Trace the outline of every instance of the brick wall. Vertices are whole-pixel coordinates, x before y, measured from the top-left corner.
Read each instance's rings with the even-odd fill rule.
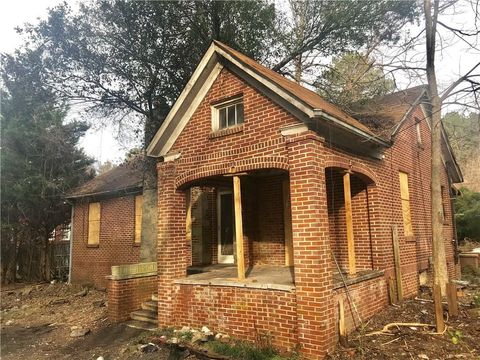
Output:
[[[394,145],[385,151],[383,160],[379,160],[352,154],[336,147],[311,130],[301,134],[283,137],[279,130],[282,126],[297,124],[299,120],[224,68],[172,147],[172,151],[181,153],[181,157],[173,162],[159,164],[159,213],[164,214],[159,221],[158,267],[159,271],[159,322],[164,325],[176,324],[179,313],[187,310],[183,307],[178,308],[177,297],[186,296],[191,307],[203,301],[202,297],[183,295],[173,281],[186,275],[186,267],[190,262],[191,250],[185,243],[185,221],[184,190],[199,181],[234,172],[255,172],[261,169],[275,169],[289,172],[292,219],[296,297],[296,328],[298,340],[306,357],[320,358],[334,345],[336,301],[332,295],[332,261],[330,253],[330,243],[341,256],[345,249],[341,242],[341,213],[335,220],[339,228],[332,232],[328,213],[326,170],[332,167],[351,171],[354,216],[357,260],[360,267],[385,270],[385,280],[358,286],[359,296],[371,301],[372,292],[386,294],[386,278],[395,276],[392,241],[392,225],[398,226],[400,238],[402,281],[405,296],[414,296],[418,289],[418,272],[429,255],[431,239],[429,187],[430,170],[429,157],[430,148],[428,123],[421,120],[421,129],[424,140],[421,147],[416,144],[415,117],[424,118],[420,106],[412,112],[398,131]],[[212,136],[211,117],[212,104],[236,95],[242,95],[244,103],[244,124],[222,136]],[[259,207],[258,195],[251,201],[253,176],[242,177],[242,201],[244,205],[244,231],[246,235],[246,246],[258,251],[260,258],[265,258],[264,244],[256,244],[256,238],[252,238],[250,215]],[[407,240],[404,235],[398,171],[408,172],[414,237]],[[448,268],[454,276],[451,224],[445,224]],[[277,219],[282,224],[277,213],[282,206],[264,203],[267,211],[272,209],[271,220],[263,220],[262,228],[276,229],[272,223]],[[276,202],[278,189],[274,183],[265,186],[265,202]],[[279,259],[282,255],[278,248],[280,233],[275,231],[272,242],[274,258]],[[376,311],[386,303],[382,294],[372,308]],[[208,296],[205,289],[195,288],[193,292]],[[246,249],[246,262],[250,260],[250,251]],[[444,184],[448,190],[447,178],[444,174]],[[225,288],[216,292],[230,292]]]
[[[380,277],[351,285],[349,285],[349,290],[350,296],[353,301],[362,320],[364,322],[387,306],[389,302],[386,282],[384,277]],[[345,320],[347,332],[350,332],[360,325],[357,313],[355,312],[353,304],[349,300],[344,288],[334,290],[334,295],[336,334],[338,338],[339,301],[339,300],[343,300],[344,308]]]
[[[108,285],[105,277],[111,274],[111,266],[134,263],[139,262],[139,246],[134,244],[134,196],[127,196],[100,200],[101,211],[100,226],[100,240],[98,245],[92,246],[87,244],[88,236],[88,201],[77,201],[74,206],[73,232],[72,271],[72,283],[91,283],[100,288],[104,288]]]
[[[348,270],[348,253],[346,235],[346,225],[344,201],[343,176],[342,172],[333,168],[326,168],[326,184],[328,204],[328,210],[330,233],[330,240],[331,246],[340,267],[344,270]],[[367,184],[357,176],[351,174],[351,191],[352,213],[355,247],[356,266],[357,270],[365,270],[372,269],[372,253],[370,233],[370,213]],[[338,271],[335,266],[333,271]]]
[[[265,290],[248,288],[209,286],[178,284],[174,287],[175,302],[174,311],[175,325],[179,327],[185,325],[199,328],[205,325],[211,330],[226,333],[247,340],[254,341],[264,337],[270,338],[275,346],[285,350],[293,348],[297,342],[297,320],[295,292],[275,290]]]
[[[157,276],[148,276],[136,278],[116,280],[110,279],[108,283],[108,317],[111,322],[121,322],[129,319],[130,313],[140,308],[142,303],[151,299],[152,294],[156,294],[156,290],[158,285],[158,280]]]

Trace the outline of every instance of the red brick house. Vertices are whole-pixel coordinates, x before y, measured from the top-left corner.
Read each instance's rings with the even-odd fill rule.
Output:
[[[362,320],[369,317],[388,305],[388,282],[398,276],[397,291],[408,297],[417,294],[420,272],[429,269],[430,243],[430,141],[429,118],[423,104],[426,88],[420,87],[387,96],[359,109],[355,118],[315,94],[221,43],[214,41],[147,149],[148,155],[158,159],[158,278],[145,276],[145,282],[157,284],[159,326],[204,326],[248,341],[268,336],[276,346],[284,350],[298,347],[308,358],[322,358],[336,343],[339,304],[343,301],[349,330],[359,323],[346,296],[345,281]],[[451,183],[463,180],[447,140],[444,136],[443,157],[444,165],[445,240],[450,277],[456,276],[453,248],[454,233],[449,191]],[[136,294],[129,305],[139,305],[138,289],[143,287],[141,279],[111,281],[109,301],[116,306],[110,313],[116,319],[127,293]],[[399,267],[395,267],[393,233],[399,244]]]
[[[139,263],[142,208],[142,189],[143,173],[138,161],[129,161],[114,168],[96,177],[73,191],[68,197],[72,202],[71,251],[71,258],[70,281],[74,283],[89,283],[104,289],[108,283],[106,277],[111,274],[111,267],[115,265],[135,263]]]

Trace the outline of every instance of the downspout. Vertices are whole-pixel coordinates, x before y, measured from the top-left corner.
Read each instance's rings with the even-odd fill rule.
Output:
[[[74,217],[74,211],[75,207],[73,202],[67,200],[67,201],[71,206],[71,220],[70,225],[69,252],[69,267],[68,280],[68,284],[70,284],[71,283],[72,269],[73,247],[73,233],[74,225],[73,227]]]

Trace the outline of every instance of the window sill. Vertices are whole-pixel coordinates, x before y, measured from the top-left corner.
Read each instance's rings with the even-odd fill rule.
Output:
[[[239,124],[241,125],[238,125],[226,128],[220,130],[214,131],[209,134],[209,139],[212,139],[221,137],[226,136],[237,133],[242,132],[244,128],[244,124]]]
[[[87,248],[98,248],[99,246],[99,244],[87,244]]]
[[[405,241],[408,242],[415,242],[417,241],[416,237],[412,235],[413,236],[405,236]]]

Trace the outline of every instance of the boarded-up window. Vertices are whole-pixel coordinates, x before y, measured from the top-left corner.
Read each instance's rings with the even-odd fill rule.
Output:
[[[409,193],[408,178],[408,174],[399,171],[400,188],[402,208],[402,212],[404,225],[404,235],[407,237],[413,237],[413,230],[411,216],[410,202]]]
[[[139,244],[141,241],[142,219],[142,214],[143,196],[139,195],[135,197],[135,243]]]
[[[100,219],[101,211],[99,202],[89,204],[88,227],[88,245],[98,245],[100,236]]]

